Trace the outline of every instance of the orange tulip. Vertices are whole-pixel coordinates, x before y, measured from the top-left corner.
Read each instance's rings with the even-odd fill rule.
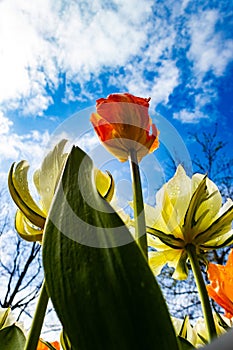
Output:
[[[216,301],[219,305],[225,309],[225,316],[229,318],[233,318],[233,248],[229,255],[228,260],[225,266],[216,264],[209,263],[208,268],[208,277],[211,283],[210,285],[207,285],[207,288],[209,296]]]
[[[45,345],[40,339],[37,347],[37,350],[49,350],[49,347],[46,345]],[[50,343],[56,350],[60,350],[60,345],[58,341],[57,341]]]
[[[127,160],[132,149],[136,151],[138,162],[146,155],[159,147],[158,136],[158,131],[156,127],[149,116],[148,111],[150,98],[143,98],[134,96],[128,93],[122,93],[120,94],[112,94],[105,98],[98,99],[96,105],[97,113],[92,113],[91,117],[91,121],[97,134],[107,150],[122,162]]]

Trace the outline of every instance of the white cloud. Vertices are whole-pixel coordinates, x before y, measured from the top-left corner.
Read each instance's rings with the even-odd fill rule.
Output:
[[[146,5],[135,0],[114,0],[110,1],[102,0],[84,1],[40,0],[36,2],[27,0],[1,0],[0,5],[0,101],[3,110],[16,109],[27,115],[41,115],[54,102],[51,96],[61,82],[65,85],[64,96],[60,96],[63,102],[88,99],[94,99],[88,87],[89,81],[96,82],[95,94],[100,93],[103,87],[103,82],[98,76],[105,72],[112,73],[109,83],[138,95],[152,97],[152,106],[161,103],[167,104],[170,96],[176,87],[183,83],[181,71],[187,69],[178,64],[179,49],[183,50],[182,56],[187,52],[187,65],[192,65],[193,69],[187,84],[199,95],[197,105],[194,109],[199,110],[201,104],[210,103],[216,92],[203,81],[206,73],[210,71],[217,77],[222,76],[228,64],[232,60],[233,40],[224,38],[224,32],[215,27],[222,15],[220,10],[203,10],[203,6],[193,6],[189,0],[184,0],[179,4],[174,0],[164,3],[147,0]],[[119,75],[118,68],[123,68]],[[75,83],[80,87],[75,89]]]
[[[151,12],[152,1],[147,1],[147,6],[141,5],[135,0],[125,2],[121,0],[111,3],[99,0],[91,2],[66,2],[54,0],[40,0],[36,2],[25,0],[20,0],[16,3],[12,0],[1,0],[0,5],[0,74],[1,78],[0,85],[0,102],[8,108],[21,108],[24,114],[41,114],[53,102],[47,91],[47,87],[52,90],[58,87],[60,73],[65,73],[67,81],[82,83],[90,78],[90,74],[98,75],[103,66],[111,66],[124,65],[131,55],[135,54],[146,41],[147,33],[141,30],[141,25],[145,24]],[[133,10],[137,7],[137,11]]]
[[[3,112],[0,111],[0,135],[3,135],[8,133],[10,129],[10,128],[13,124],[13,122],[9,120],[9,119],[4,116]]]
[[[24,159],[28,160],[32,168],[37,168],[44,154],[46,146],[50,138],[50,134],[46,131],[42,133],[37,130],[33,130],[27,133],[19,135],[13,131],[13,122],[5,116],[0,111],[0,152],[1,156],[0,163],[0,169],[1,173],[7,173],[11,164],[11,163],[20,161],[20,160]]]
[[[193,112],[191,112],[187,110],[181,110],[180,112],[176,113],[173,114],[174,119],[179,120],[184,123],[195,123],[199,122],[200,119],[206,119],[207,117],[204,113],[199,110],[197,110]]]
[[[216,32],[216,25],[221,16],[218,10],[207,10],[197,14],[193,15],[190,19],[189,26],[191,37],[191,45],[188,54],[189,59],[194,62],[194,69],[203,76],[207,72],[211,70],[217,77],[221,76],[224,72],[229,62],[232,61],[233,43],[233,39],[224,39],[223,32]]]

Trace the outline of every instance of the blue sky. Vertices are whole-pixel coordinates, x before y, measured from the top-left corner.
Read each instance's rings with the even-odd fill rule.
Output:
[[[91,128],[89,121],[90,113],[94,110],[95,100],[115,92],[128,92],[141,97],[151,97],[150,114],[160,130],[161,147],[152,155],[144,158],[141,165],[144,194],[146,202],[153,203],[156,189],[165,181],[163,167],[166,161],[166,151],[174,159],[185,161],[186,168],[190,170],[190,162],[189,153],[197,152],[196,144],[187,136],[189,132],[211,131],[217,121],[221,138],[228,142],[227,155],[232,158],[233,140],[233,78],[233,0],[111,0],[80,0],[0,0],[0,181],[6,185],[7,172],[12,162],[27,158],[33,170],[38,167],[48,145],[58,137],[69,137],[90,153],[98,166],[110,170],[117,181],[117,192],[119,196],[119,205],[125,208],[131,197],[131,191],[129,167],[114,160],[100,148],[98,141]]]
[[[169,129],[175,127],[190,152],[196,150],[196,146],[187,136],[189,132],[200,132],[213,128],[216,121],[222,138],[229,142],[229,157],[233,144],[232,138],[233,86],[232,78],[233,68],[233,4],[231,0],[200,0],[194,1],[184,0],[150,1],[126,0],[107,1],[103,0],[85,1],[41,0],[34,1],[23,0],[0,0],[0,150],[1,154],[0,169],[3,179],[12,161],[27,159],[33,167],[38,166],[47,144],[73,114],[78,113],[77,131],[79,120],[85,130],[89,130],[89,114],[78,114],[84,109],[95,105],[95,100],[114,92],[128,92],[143,97],[151,97],[150,113],[156,123],[158,113],[169,122]],[[93,135],[83,139],[81,144],[90,150],[97,145]],[[153,159],[157,168],[162,166],[160,160]],[[156,158],[162,158],[158,150]]]

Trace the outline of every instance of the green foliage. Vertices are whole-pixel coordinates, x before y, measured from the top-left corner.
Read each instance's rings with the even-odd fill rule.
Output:
[[[111,207],[98,193],[93,181],[93,165],[91,160],[83,151],[76,147],[72,149],[69,157],[46,225],[43,246],[43,261],[48,292],[66,333],[75,350],[81,350],[106,350],[153,349],[158,346],[160,350],[178,349],[178,344],[166,305],[158,285],[141,251],[120,218]]]
[[[181,350],[189,350],[196,349],[188,340],[180,336],[178,338],[180,349]]]
[[[24,347],[25,341],[25,337],[21,329],[16,326],[17,325],[11,325],[13,326],[6,327],[0,330],[0,349],[3,350],[22,350]]]

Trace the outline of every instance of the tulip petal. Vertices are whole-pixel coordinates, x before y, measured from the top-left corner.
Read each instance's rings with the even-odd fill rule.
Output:
[[[180,249],[184,247],[184,242],[182,239],[178,238],[171,234],[168,234],[150,227],[147,227],[147,233],[149,233],[159,238],[163,243],[167,245],[171,248],[176,249]]]
[[[98,169],[95,169],[95,179],[96,187],[100,195],[109,202],[112,200],[114,193],[115,186],[113,178],[110,172],[106,171],[107,174],[104,173]]]
[[[233,273],[233,250],[231,250],[228,259],[226,266],[215,264],[209,263],[208,268],[208,277],[211,282],[212,283],[206,287],[211,298],[212,298],[221,306],[225,309],[227,317],[233,317],[233,277],[232,279]]]
[[[181,228],[177,220],[177,212],[172,203],[169,197],[169,193],[167,190],[167,184],[166,184],[157,192],[156,197],[156,203],[160,209],[162,217],[167,227],[167,232],[172,233],[173,235],[182,239],[183,237],[183,233]]]
[[[36,170],[33,177],[34,183],[40,196],[40,198],[43,209],[47,215],[55,192],[57,185],[59,179],[66,159],[67,157],[67,153],[64,153],[64,148],[68,140],[61,140],[54,148],[54,149],[47,154],[42,163],[40,169]]]
[[[184,219],[185,233],[185,238],[188,242],[192,242],[192,241],[195,237],[194,233],[196,230],[196,228],[202,221],[207,214],[209,210],[208,208],[207,208],[197,216],[197,212],[202,203],[208,199],[209,195],[206,182],[207,176],[204,176],[200,183],[199,182],[197,187],[192,196]]]
[[[149,253],[149,265],[156,276],[157,275],[161,272],[161,271],[164,265],[168,264],[168,266],[175,268],[174,275],[175,273],[176,279],[184,279],[187,277],[187,273],[181,268],[181,265],[180,260],[184,261],[184,257],[183,250],[166,249],[168,250],[160,251],[155,251],[157,252],[151,251]]]
[[[217,218],[204,232],[199,233],[196,237],[195,241],[200,244],[203,242],[208,244],[208,241],[216,239],[227,233],[227,232],[231,230],[231,226],[233,218],[233,205],[227,209],[222,216]]]
[[[175,266],[175,263],[174,265],[169,263],[167,264],[171,267],[174,267],[175,269],[175,270],[172,276],[175,279],[179,280],[183,280],[187,279],[188,275],[188,273],[187,260],[188,256],[185,250],[182,250],[178,261]]]
[[[221,207],[222,203],[222,198],[217,186],[207,177],[206,178],[206,198],[205,196],[197,209],[195,216],[195,221],[197,222],[195,226],[195,230],[200,232],[206,230],[218,213]],[[192,186],[195,187],[199,185],[202,181],[204,179],[204,175],[198,174],[194,174],[192,178]],[[205,213],[205,215],[202,214]],[[198,219],[201,218],[201,220]]]
[[[170,250],[163,251],[159,251],[155,252],[151,251],[148,253],[148,259],[149,265],[155,275],[155,276],[159,275],[163,267],[167,264],[169,260],[176,258],[176,251],[172,250],[174,249],[168,249]]]
[[[22,238],[27,241],[32,242],[38,241],[42,241],[43,230],[33,228],[32,224],[30,225],[27,219],[20,210],[17,210],[15,218],[15,226],[16,230],[20,236]]]
[[[148,227],[152,227],[156,229],[157,230],[162,231],[166,233],[169,233],[168,228],[163,218],[161,213],[161,209],[159,206],[153,207],[147,204],[144,204],[145,212],[145,216],[146,224]]]
[[[187,176],[185,171],[181,165],[180,164],[177,168],[176,172],[172,179],[169,180],[167,184],[167,192],[169,197],[172,204],[176,209],[176,214],[178,223],[182,223],[183,225],[183,220],[189,204],[191,196],[191,179]]]
[[[217,217],[220,217],[228,211],[228,209],[232,207],[233,206],[233,202],[229,197],[220,209],[217,215]]]
[[[219,236],[220,237],[215,237],[215,238],[204,243],[200,245],[204,250],[207,249],[215,249],[227,246],[233,243],[233,230],[231,230],[226,233]]]
[[[45,223],[45,215],[37,205],[34,201],[30,194],[28,186],[27,177],[29,166],[26,161],[22,161],[16,165],[14,170],[14,163],[11,167],[8,177],[8,185],[10,193],[13,199],[16,204],[28,219],[35,225],[39,227],[43,227]]]

